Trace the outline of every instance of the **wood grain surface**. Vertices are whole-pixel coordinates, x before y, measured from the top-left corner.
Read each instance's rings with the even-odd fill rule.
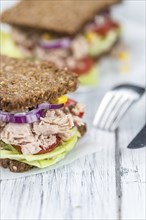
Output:
[[[94,139],[104,147],[101,151],[77,160],[71,164],[57,169],[40,174],[13,180],[4,180],[0,182],[0,218],[3,220],[64,220],[109,220],[146,220],[146,214],[146,148],[134,150],[127,149],[128,144],[143,126],[146,120],[146,108],[145,103],[146,97],[143,97],[140,101],[135,104],[127,113],[120,124],[119,129],[112,133],[98,130],[94,133]],[[112,64],[107,67],[103,64],[106,68],[102,71],[99,88],[93,91],[75,95],[76,100],[83,102],[87,105],[86,116],[85,118],[88,123],[88,130],[92,131],[92,122],[96,109],[100,102],[105,92],[114,85],[123,82],[132,82],[136,84],[145,85],[145,37],[141,37],[140,28],[142,24],[137,22],[142,20],[146,15],[143,13],[144,5],[139,3],[144,1],[128,0],[117,10],[116,15],[122,22],[122,12],[124,28],[126,27],[126,17],[136,22],[134,23],[128,23],[124,40],[132,54],[131,59],[130,73],[126,75],[118,73],[115,66],[111,69]],[[11,0],[1,0],[1,10],[11,5],[15,1]],[[140,4],[141,8],[137,9]],[[141,31],[144,32],[145,27]]]

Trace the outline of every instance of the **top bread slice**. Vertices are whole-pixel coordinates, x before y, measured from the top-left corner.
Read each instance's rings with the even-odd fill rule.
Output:
[[[7,10],[2,14],[1,19],[2,21],[11,25],[24,27],[37,29],[41,29],[53,32],[72,35],[77,33],[82,27],[88,21],[93,19],[96,14],[112,5],[113,4],[117,3],[122,0],[28,0],[30,1],[23,0],[15,6]]]
[[[53,64],[49,64],[48,62],[38,61],[33,61],[22,59],[11,58],[6,56],[0,55],[0,110],[8,112],[13,112],[11,111],[18,112],[25,111],[41,103],[46,102],[52,103],[57,98],[63,95],[76,90],[78,83],[78,78],[76,74],[70,71],[65,68],[61,69],[56,68]]]

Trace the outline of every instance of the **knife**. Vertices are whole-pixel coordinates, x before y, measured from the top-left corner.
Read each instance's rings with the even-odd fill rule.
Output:
[[[146,147],[146,125],[145,125],[136,136],[130,143],[127,147],[127,148],[132,149],[136,149],[144,147]]]

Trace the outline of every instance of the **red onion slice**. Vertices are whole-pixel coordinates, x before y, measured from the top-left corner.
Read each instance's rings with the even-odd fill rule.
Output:
[[[47,103],[44,103],[37,105],[37,108],[40,109],[50,110],[53,109],[56,110],[54,109],[59,109],[63,107],[65,105],[63,104],[51,104]]]
[[[42,109],[34,109],[28,112],[16,113],[11,113],[0,111],[0,121],[6,122],[17,123],[32,123],[37,121],[42,117],[44,116],[44,110]]]
[[[55,104],[43,103],[38,105],[37,104],[36,108],[28,112],[16,113],[11,113],[0,111],[0,121],[4,122],[19,123],[32,123],[37,121],[40,120],[41,117],[44,117],[44,110],[58,109],[63,107],[65,105],[63,104]]]
[[[56,49],[63,48],[67,48],[69,47],[71,43],[71,39],[67,38],[63,38],[61,39],[54,40],[50,41],[46,40],[41,40],[39,43],[40,46],[45,49]]]

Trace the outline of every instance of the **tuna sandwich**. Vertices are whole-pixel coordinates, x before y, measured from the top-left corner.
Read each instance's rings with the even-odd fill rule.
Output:
[[[59,67],[67,66],[71,70],[79,74],[81,83],[85,85],[92,85],[95,83],[97,76],[97,68],[96,61],[105,54],[109,53],[120,38],[120,24],[112,18],[111,9],[112,5],[119,3],[121,0],[84,0],[86,1],[78,0],[59,0],[51,1],[53,0],[45,1],[38,1],[31,0],[27,1],[21,1],[17,4],[4,12],[1,17],[1,21],[10,25],[11,27],[11,36],[17,47],[23,56],[27,57],[31,57],[53,62]]]
[[[45,61],[34,61],[12,58],[1,55],[0,58],[0,115],[0,163],[3,168],[8,168],[13,172],[23,172],[35,167],[44,168],[54,164],[65,157],[67,153],[73,149],[81,136],[83,136],[86,131],[86,125],[83,120],[85,106],[77,101],[70,99],[66,96],[67,93],[75,91],[78,85],[78,78],[76,74],[65,68],[59,69]]]

